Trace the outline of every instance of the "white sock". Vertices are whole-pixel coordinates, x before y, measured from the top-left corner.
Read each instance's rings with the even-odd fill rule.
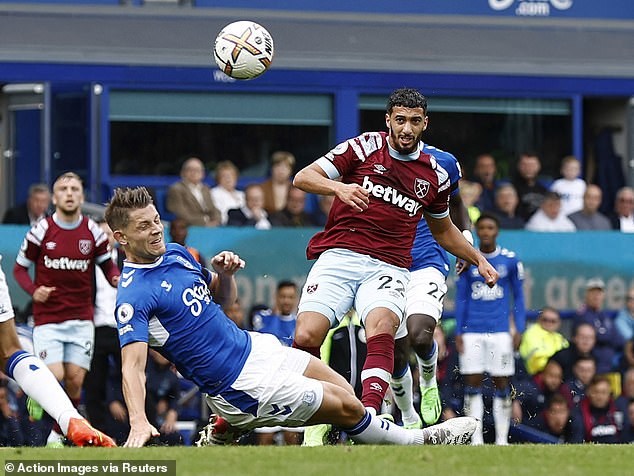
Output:
[[[511,397],[504,397],[494,396],[492,407],[496,438],[496,445],[508,445],[508,436],[512,414]]]
[[[484,412],[484,405],[483,398],[481,393],[465,393],[464,400],[464,410],[466,416],[470,416],[482,421]],[[479,425],[471,439],[473,445],[480,445],[484,443],[482,429],[481,425]]]
[[[413,404],[413,380],[411,370],[408,364],[404,374],[398,378],[392,376],[390,385],[394,402],[401,412],[403,423],[406,425],[417,423],[419,418]]]
[[[365,415],[359,423],[353,428],[345,430],[352,440],[359,443],[368,444],[385,444],[408,445],[420,445],[424,444],[424,435],[423,430],[407,430],[393,423],[381,419],[366,411]]]
[[[24,351],[15,353],[9,360],[8,367],[9,374],[25,392],[29,396],[39,403],[48,414],[57,421],[64,434],[68,429],[68,425],[71,418],[82,418],[73,405],[57,380],[42,360]]]
[[[416,354],[416,357],[419,369],[420,376],[419,380],[422,387],[432,387],[437,386],[436,374],[438,355],[438,347],[436,342],[434,340],[432,350],[430,354],[424,358],[422,358]]]

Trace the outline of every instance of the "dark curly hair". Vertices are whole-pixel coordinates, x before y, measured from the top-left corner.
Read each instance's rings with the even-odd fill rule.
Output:
[[[427,99],[420,92],[415,89],[409,88],[401,88],[392,92],[388,99],[386,108],[388,115],[392,113],[393,108],[399,106],[409,108],[422,108],[425,114],[427,114]]]

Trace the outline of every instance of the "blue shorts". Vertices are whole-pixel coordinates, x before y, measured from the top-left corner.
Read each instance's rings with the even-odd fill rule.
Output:
[[[35,326],[33,332],[33,342],[35,353],[48,365],[56,363],[73,363],[89,371],[94,348],[94,325],[92,321],[82,320],[71,320],[63,322],[39,325]]]

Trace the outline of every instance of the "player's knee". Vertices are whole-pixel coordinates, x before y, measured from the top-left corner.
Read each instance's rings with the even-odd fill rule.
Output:
[[[410,338],[412,347],[419,353],[428,353],[431,351],[433,343],[433,331],[426,330],[423,332],[421,332],[416,335],[412,335]]]
[[[319,347],[323,343],[324,337],[323,331],[317,327],[309,324],[311,323],[303,322],[301,325],[298,321],[295,331],[294,342],[301,347]]]

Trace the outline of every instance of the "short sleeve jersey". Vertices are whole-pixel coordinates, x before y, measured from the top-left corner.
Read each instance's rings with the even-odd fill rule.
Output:
[[[422,218],[418,224],[415,238],[412,250],[412,264],[409,271],[414,271],[425,268],[431,267],[437,269],[447,277],[450,269],[449,258],[447,253],[435,240],[432,235],[426,220]],[[451,184],[451,196],[459,192],[459,180],[462,178],[460,166],[456,158],[451,154],[426,144],[423,147],[423,151],[433,156],[439,165],[447,171]]]
[[[213,395],[226,390],[235,380],[242,369],[251,349],[251,339],[247,332],[238,328],[213,301],[200,265],[183,246],[174,243],[169,243],[165,254],[152,264],[138,264],[125,261],[117,293],[116,317],[121,348],[133,342],[145,342],[174,364],[182,375],[197,384],[201,391]]]
[[[362,212],[357,212],[336,197],[323,232],[316,234],[309,242],[307,253],[308,259],[315,259],[324,251],[334,248],[343,248],[373,257],[396,266],[407,268],[411,265],[411,249],[417,226],[424,210],[436,217],[448,216],[448,203],[451,186],[449,175],[430,153],[425,151],[422,142],[414,153],[406,155],[400,154],[389,146],[387,134],[383,132],[372,132],[363,134],[340,144],[316,162],[332,179],[341,177],[343,183],[356,183],[369,191],[369,207]]]
[[[47,286],[56,288],[45,303],[33,302],[33,312],[35,325],[64,322],[70,320],[93,320],[93,280],[95,264],[99,264],[110,258],[107,236],[93,220],[84,216],[75,224],[68,226],[56,221],[56,214],[41,220],[29,230],[23,242],[16,260],[18,264],[27,268],[35,264],[35,277],[34,282],[36,286]]]

